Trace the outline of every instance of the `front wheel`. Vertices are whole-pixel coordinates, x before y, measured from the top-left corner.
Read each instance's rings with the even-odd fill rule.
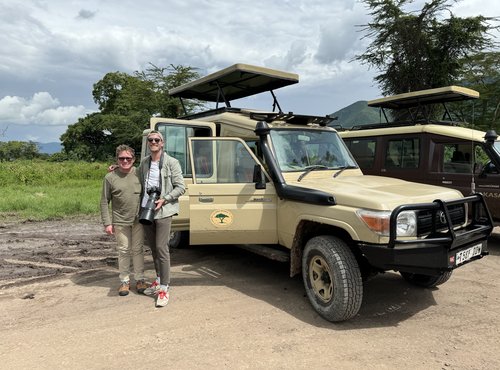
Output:
[[[442,273],[438,275],[429,275],[417,274],[405,272],[400,272],[401,276],[407,281],[412,284],[415,285],[427,288],[435,287],[444,283],[448,281],[452,275],[452,271],[448,271]]]
[[[363,290],[361,274],[357,261],[348,246],[342,240],[332,236],[318,236],[309,240],[305,247],[302,262],[302,274],[307,295],[314,309],[324,318],[330,321],[335,322],[347,320],[355,316],[358,312],[362,302]]]

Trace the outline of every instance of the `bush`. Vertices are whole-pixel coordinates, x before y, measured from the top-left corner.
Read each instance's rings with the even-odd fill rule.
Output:
[[[2,189],[2,197],[0,197],[0,220],[6,221],[14,218],[24,220],[36,220],[59,219],[65,217],[79,215],[99,215],[99,203],[103,178],[107,172],[108,163],[64,162],[46,162],[37,160],[27,161],[0,162],[0,185]]]

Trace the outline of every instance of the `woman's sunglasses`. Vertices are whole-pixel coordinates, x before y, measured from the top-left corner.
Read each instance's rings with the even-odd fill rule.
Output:
[[[152,143],[154,141],[156,143],[162,142],[161,141],[161,139],[159,138],[148,138],[148,142]]]

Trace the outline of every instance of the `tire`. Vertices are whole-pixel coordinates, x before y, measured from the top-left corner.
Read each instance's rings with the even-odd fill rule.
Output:
[[[178,249],[185,248],[188,244],[188,236],[186,232],[178,231],[174,231],[170,233],[169,248]]]
[[[414,285],[427,288],[431,288],[443,284],[449,280],[451,276],[453,271],[448,271],[435,276],[431,275],[416,274],[405,272],[400,272],[401,275],[405,280]]]
[[[338,322],[348,320],[357,314],[361,306],[363,293],[363,287],[361,273],[357,262],[352,252],[342,240],[332,236],[317,236],[308,241],[304,250],[302,262],[302,272],[305,289],[310,302],[319,315],[331,322]]]

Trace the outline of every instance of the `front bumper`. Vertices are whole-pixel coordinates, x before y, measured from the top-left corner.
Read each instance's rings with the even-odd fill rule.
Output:
[[[454,269],[475,260],[479,259],[488,254],[487,240],[493,229],[493,222],[483,198],[479,193],[462,199],[449,202],[437,201],[427,204],[407,205],[396,208],[391,215],[391,232],[388,245],[360,243],[359,247],[363,255],[371,266],[383,271],[391,270],[430,275],[437,275]],[[428,235],[412,240],[399,240],[395,233],[397,217],[399,213],[406,210],[425,211],[427,216],[431,212],[435,225]],[[461,205],[467,214],[462,221],[454,219],[452,210]],[[441,218],[441,222],[435,221]]]
[[[445,244],[425,243],[410,245],[398,246],[391,248],[385,245],[370,245],[366,244],[360,245],[361,251],[371,266],[384,271],[391,270],[407,272],[428,275],[437,275],[443,272],[452,270],[489,254],[487,246],[487,240],[469,243],[459,248],[451,250]],[[481,246],[481,253],[463,262],[457,263],[457,254],[479,245]]]

